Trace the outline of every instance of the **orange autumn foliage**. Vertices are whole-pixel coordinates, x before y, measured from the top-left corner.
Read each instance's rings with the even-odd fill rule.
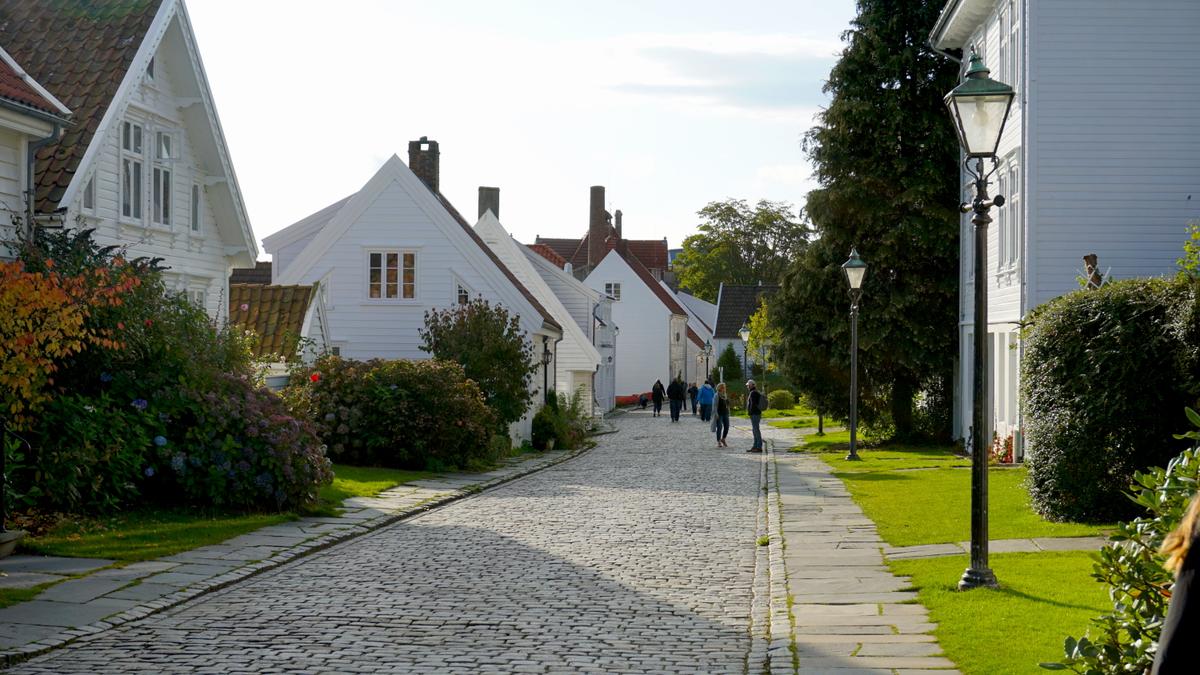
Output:
[[[89,325],[88,320],[95,308],[121,305],[123,295],[141,283],[131,270],[119,269],[115,272],[102,268],[75,276],[66,276],[55,271],[52,261],[46,261],[47,272],[27,272],[21,262],[0,262],[0,416],[8,417],[7,424],[14,429],[25,428],[39,409],[49,398],[54,374],[63,361],[90,348],[119,349],[124,345],[112,330]]]

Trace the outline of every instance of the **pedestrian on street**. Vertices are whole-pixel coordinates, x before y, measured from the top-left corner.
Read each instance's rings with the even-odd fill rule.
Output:
[[[761,414],[767,407],[765,397],[758,391],[754,380],[748,380],[746,384],[748,391],[745,406],[751,422],[753,433],[753,446],[746,452],[758,453],[763,451],[763,441],[761,433]]]
[[[697,395],[697,400],[699,404],[701,421],[710,422],[712,418],[712,408],[715,395],[715,391],[709,380],[706,380],[700,388]]]
[[[656,417],[660,416],[663,400],[665,396],[665,390],[660,380],[656,380],[655,384],[652,386],[651,397],[653,404],[653,416]]]
[[[1200,553],[1195,545],[1200,532],[1200,492],[1193,499],[1179,526],[1167,536],[1160,551],[1168,557],[1165,567],[1177,574],[1172,588],[1167,616],[1163,625],[1151,675],[1170,675],[1195,672],[1196,664],[1200,662],[1200,644],[1196,639],[1200,626],[1200,598],[1192,587],[1196,584],[1196,569],[1200,562]]]
[[[645,410],[650,399],[643,393],[639,394],[638,401],[641,409]]]
[[[677,376],[668,387],[667,392],[670,405],[671,421],[678,422],[680,417],[680,412],[686,400],[686,389],[681,379]]]
[[[715,412],[713,419],[712,427],[716,434],[717,442],[718,447],[728,447],[726,440],[730,427],[730,412],[728,398],[725,383],[718,383],[714,393],[715,403]]]
[[[697,413],[697,408],[698,388],[694,382],[690,384],[687,390],[688,397],[690,401],[691,409],[691,413],[694,417]]]

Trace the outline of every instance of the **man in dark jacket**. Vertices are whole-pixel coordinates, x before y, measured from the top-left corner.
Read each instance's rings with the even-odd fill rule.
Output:
[[[691,383],[687,390],[688,397],[690,401],[691,413],[694,417],[697,413],[697,403],[698,389],[695,383]]]
[[[686,389],[682,381],[677,376],[667,388],[667,394],[670,404],[671,422],[678,422],[680,417],[680,413],[687,395]]]
[[[748,390],[745,406],[751,422],[753,435],[753,446],[746,452],[757,453],[763,452],[763,439],[761,433],[761,420],[762,412],[767,408],[765,395],[758,391],[754,380],[749,380],[745,383]]]
[[[660,380],[656,380],[651,391],[651,397],[653,404],[653,416],[660,416],[663,401],[665,394],[665,390]]]

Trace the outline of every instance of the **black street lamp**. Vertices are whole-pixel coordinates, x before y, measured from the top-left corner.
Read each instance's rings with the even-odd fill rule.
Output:
[[[959,581],[959,590],[981,587],[997,587],[997,580],[988,563],[988,483],[985,430],[987,426],[984,409],[988,389],[986,364],[987,336],[987,225],[992,222],[989,212],[992,206],[1001,207],[1005,201],[1001,194],[989,199],[987,188],[989,176],[998,168],[997,149],[1015,93],[1010,86],[989,78],[990,73],[973,47],[965,80],[944,98],[954,122],[965,157],[964,166],[974,180],[975,196],[972,202],[960,205],[963,213],[973,212],[974,238],[974,329],[972,430],[972,496],[970,565]],[[985,172],[985,158],[992,159],[992,170]]]
[[[543,380],[544,404],[549,402],[548,378],[549,366],[554,356],[548,346],[548,339],[543,336],[543,351],[541,357],[541,362],[543,366]]]
[[[857,454],[857,402],[858,398],[857,367],[858,340],[857,327],[860,301],[862,292],[862,286],[868,266],[860,257],[856,248],[852,248],[849,259],[841,266],[849,285],[849,291],[851,299],[850,315],[851,323],[851,371],[850,394],[850,446],[849,453],[845,459],[852,461],[860,461],[861,457]]]
[[[749,380],[751,376],[749,370],[747,356],[748,344],[751,334],[751,332],[747,324],[744,322],[739,330],[739,336],[743,344],[743,375]]]
[[[705,371],[704,376],[706,380],[710,379],[711,375],[710,358],[713,353],[713,346],[710,340],[706,340],[703,352],[705,363]]]

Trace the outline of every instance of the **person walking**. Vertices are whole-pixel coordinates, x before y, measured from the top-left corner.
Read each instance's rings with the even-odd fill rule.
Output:
[[[701,421],[710,422],[712,418],[712,408],[715,395],[715,391],[710,381],[706,380],[698,390],[697,399],[700,409],[700,415]]]
[[[680,412],[686,399],[686,389],[680,378],[676,377],[668,387],[667,392],[670,406],[671,422],[678,422],[680,417]]]
[[[687,390],[688,397],[690,401],[691,409],[691,413],[693,416],[697,415],[697,408],[698,388],[694,382],[690,384]]]
[[[714,392],[715,407],[713,416],[712,429],[716,432],[717,444],[718,447],[728,447],[726,440],[730,427],[730,412],[728,399],[725,382],[718,384]]]
[[[665,390],[660,380],[656,380],[655,384],[652,386],[651,395],[653,406],[653,416],[656,417],[660,416],[662,405],[665,395]]]
[[[1200,533],[1200,493],[1193,498],[1179,526],[1167,536],[1160,551],[1167,556],[1165,567],[1176,575],[1171,591],[1167,616],[1163,625],[1152,670],[1152,675],[1172,675],[1178,673],[1193,673],[1200,662],[1200,645],[1195,638],[1200,632],[1200,596],[1193,587],[1197,584],[1196,569],[1200,562],[1200,549],[1195,545]]]
[[[761,433],[761,416],[763,411],[767,407],[765,397],[758,391],[754,380],[748,380],[746,384],[748,391],[745,406],[751,422],[753,433],[753,446],[746,452],[759,453],[763,451],[763,441]]]

